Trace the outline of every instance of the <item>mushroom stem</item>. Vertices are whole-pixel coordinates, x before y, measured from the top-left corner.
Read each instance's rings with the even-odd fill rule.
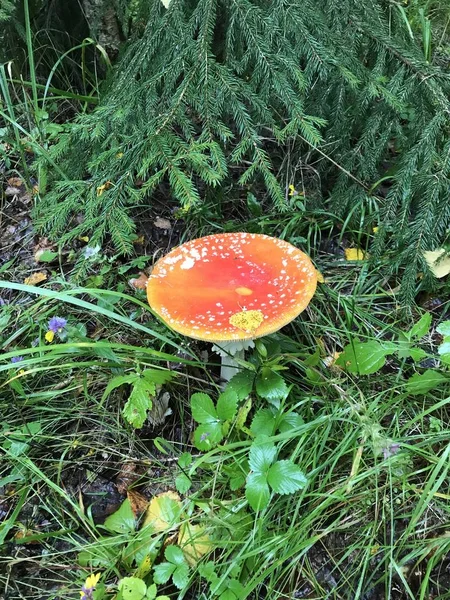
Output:
[[[241,349],[236,352],[233,356],[225,354],[221,354],[221,367],[220,376],[222,381],[226,383],[237,373],[240,368],[238,363],[235,359],[239,359],[244,360],[245,356],[245,350]]]
[[[245,351],[251,348],[255,347],[253,340],[249,339],[247,340],[241,340],[222,342],[218,345],[213,345],[212,350],[221,356],[221,378],[223,382],[223,388],[227,383],[241,368],[236,360],[237,359],[243,360],[245,357]]]

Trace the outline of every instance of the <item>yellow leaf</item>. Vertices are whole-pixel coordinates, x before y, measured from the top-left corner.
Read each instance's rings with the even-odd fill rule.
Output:
[[[146,511],[142,527],[149,525],[151,525],[155,532],[160,532],[165,531],[171,528],[177,523],[182,507],[181,499],[177,493],[172,491],[167,491],[156,496],[151,500]]]
[[[199,561],[203,555],[211,551],[213,547],[209,537],[205,532],[205,528],[200,525],[193,525],[186,522],[180,529],[178,537],[178,544],[183,550],[186,560],[191,566],[195,566]]]
[[[347,261],[362,261],[367,260],[369,256],[366,252],[361,249],[357,248],[346,248],[344,252],[345,252],[345,257]]]
[[[323,275],[320,271],[316,269],[317,281],[320,283],[325,283],[325,279]]]
[[[436,278],[442,278],[450,273],[450,255],[445,256],[447,253],[445,249],[441,248],[434,251],[425,251],[423,255],[431,271]]]
[[[136,577],[140,579],[143,579],[150,573],[152,565],[152,561],[150,555],[146,555],[139,565],[137,569],[134,574],[134,577]]]
[[[97,196],[100,196],[113,185],[111,181],[108,181],[106,182],[100,186],[97,187]]]
[[[33,286],[36,285],[41,282],[47,280],[47,276],[45,272],[37,272],[24,279],[24,284]]]
[[[54,339],[55,333],[52,331],[50,330],[46,332],[45,336],[45,340],[50,343],[52,343]]]

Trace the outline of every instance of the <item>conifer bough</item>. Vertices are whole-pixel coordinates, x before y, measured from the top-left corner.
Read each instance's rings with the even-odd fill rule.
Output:
[[[157,262],[148,281],[147,292],[149,304],[168,325],[183,335],[217,343],[222,357],[222,378],[227,380],[232,373],[225,367],[237,368],[237,364],[229,359],[229,355],[236,356],[252,345],[253,339],[275,332],[292,320],[306,308],[315,291],[317,282],[316,270],[307,255],[292,245],[282,240],[261,234],[239,233],[222,233],[208,236],[190,241],[176,248]]]

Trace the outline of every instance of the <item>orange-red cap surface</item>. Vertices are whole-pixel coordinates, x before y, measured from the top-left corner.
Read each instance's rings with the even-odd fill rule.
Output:
[[[208,236],[190,241],[174,249],[156,263],[148,282],[147,293],[150,306],[173,329],[189,337],[217,342],[261,337],[276,331],[288,323],[304,310],[315,292],[317,281],[316,271],[309,257],[291,244],[279,239],[260,234],[240,233],[222,233]]]

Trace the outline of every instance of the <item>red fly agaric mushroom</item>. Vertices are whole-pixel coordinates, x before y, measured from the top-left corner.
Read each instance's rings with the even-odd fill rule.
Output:
[[[222,356],[222,378],[228,381],[237,368],[236,362],[228,360],[230,355],[243,357],[243,350],[253,346],[253,339],[273,333],[291,321],[306,308],[316,289],[317,279],[316,271],[309,257],[291,244],[279,239],[260,234],[240,233],[222,233],[195,239],[175,248],[155,264],[147,286],[147,295],[150,306],[171,328],[187,336],[216,343]]]

